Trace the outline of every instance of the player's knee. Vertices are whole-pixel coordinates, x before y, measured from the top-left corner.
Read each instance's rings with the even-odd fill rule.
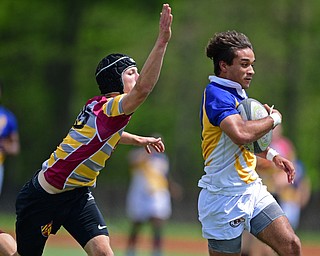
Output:
[[[112,250],[111,249],[109,250],[95,250],[95,252],[93,253],[88,253],[88,255],[93,256],[114,256],[114,254]]]
[[[292,237],[286,244],[286,250],[283,255],[293,255],[297,256],[301,255],[301,243],[299,238],[294,233]]]
[[[294,236],[290,244],[291,244],[291,248],[293,253],[292,255],[297,255],[301,254],[301,242],[299,238],[297,237],[299,236],[294,235]]]
[[[104,235],[100,235],[93,238],[84,246],[84,250],[86,251],[89,256],[114,256],[113,250],[111,249],[110,244],[109,237]]]
[[[0,255],[8,256],[17,255],[17,247],[15,239],[10,235],[7,233],[2,232],[0,236]]]

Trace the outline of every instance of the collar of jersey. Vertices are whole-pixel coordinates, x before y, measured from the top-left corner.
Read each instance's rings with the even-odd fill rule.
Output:
[[[215,76],[209,76],[209,78],[210,82],[214,82],[226,87],[228,87],[236,89],[238,94],[242,97],[245,98],[247,98],[246,92],[245,91],[241,86],[239,83],[226,79]]]

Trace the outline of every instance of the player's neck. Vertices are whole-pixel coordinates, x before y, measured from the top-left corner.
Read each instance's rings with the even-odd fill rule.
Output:
[[[118,92],[113,92],[109,93],[103,95],[107,97],[107,98],[114,97],[118,95],[120,95],[120,93]]]

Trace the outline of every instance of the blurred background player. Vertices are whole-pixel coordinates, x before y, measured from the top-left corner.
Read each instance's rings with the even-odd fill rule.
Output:
[[[18,127],[16,118],[13,113],[2,105],[0,105],[0,193],[1,195],[4,179],[4,163],[6,155],[17,155],[20,150],[20,145],[18,131]],[[7,256],[12,255],[16,252],[16,248],[17,248],[15,239],[11,235],[7,233],[0,229],[0,256]],[[0,99],[1,101],[3,90],[3,85],[0,81]]]
[[[262,158],[261,161],[258,165],[258,172],[259,170],[263,179],[268,175],[271,176],[270,181],[271,179],[274,185],[272,190],[275,196],[288,218],[290,223],[294,229],[298,228],[300,220],[300,211],[305,207],[309,200],[311,191],[310,182],[306,174],[304,166],[301,160],[297,157],[295,148],[292,142],[287,138],[283,134],[281,125],[280,125],[274,129],[272,143],[271,141],[271,146],[288,159],[289,159],[295,164],[296,174],[295,179],[293,184],[287,184],[285,175],[276,167],[264,162]]]
[[[138,236],[144,223],[148,223],[151,225],[153,234],[153,256],[160,256],[162,248],[162,229],[165,222],[171,215],[171,197],[170,192],[172,192],[172,196],[177,196],[181,195],[180,186],[174,182],[169,177],[169,159],[165,153],[157,153],[154,149],[151,154],[149,154],[141,148],[132,150],[129,154],[129,162],[132,176],[127,196],[127,212],[128,216],[131,221],[131,226],[128,239],[127,252],[127,256],[132,256],[136,255],[136,247],[138,240]]]
[[[1,195],[4,179],[4,162],[7,155],[17,155],[20,150],[20,144],[18,130],[18,126],[16,118],[14,114],[7,108],[0,104],[0,193]],[[3,86],[0,81],[0,99],[1,101],[3,90]]]
[[[297,157],[295,148],[292,142],[288,138],[283,135],[283,129],[282,125],[278,125],[273,131],[272,141],[270,146],[280,153],[280,154],[294,163],[296,172],[295,179],[293,184],[288,184],[286,175],[272,163],[261,158],[258,158],[257,170],[265,185],[267,185],[268,189],[276,199],[285,213],[293,229],[297,230],[299,226],[301,210],[306,206],[310,198],[311,188],[310,182],[306,174],[304,166],[301,160]],[[246,250],[243,255],[257,256],[262,255],[275,255],[275,252],[269,247],[247,234],[245,234],[246,238],[244,240]]]

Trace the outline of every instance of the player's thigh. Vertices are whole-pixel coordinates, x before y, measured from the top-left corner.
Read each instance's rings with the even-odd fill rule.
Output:
[[[114,254],[111,248],[110,244],[110,240],[108,236],[103,235],[99,235],[89,240],[87,244],[85,245],[84,249],[89,256],[98,256],[102,255],[107,256],[114,256]]]
[[[240,255],[241,249],[242,236],[241,235],[233,239],[225,240],[208,239],[208,243],[209,253],[211,255]]]
[[[22,255],[42,255],[45,244],[50,234],[52,230],[58,230],[59,226],[54,226],[53,221],[53,213],[52,209],[55,209],[55,207],[48,198],[45,198],[44,194],[36,188],[32,181],[28,181],[18,194],[16,202],[16,212],[17,216],[16,221],[16,238],[18,251]]]
[[[83,197],[79,199],[78,203],[82,207],[75,208],[69,212],[68,218],[65,219],[63,223],[64,228],[73,236],[80,245],[84,248],[91,239],[100,235],[107,236],[109,235],[108,229],[102,214],[97,206],[94,198],[91,193],[86,193]]]
[[[292,240],[295,235],[295,234],[286,216],[281,216],[276,219],[269,225],[263,230],[259,233],[257,234],[257,238],[269,245],[273,248],[280,248],[283,244],[287,244],[288,243]]]

